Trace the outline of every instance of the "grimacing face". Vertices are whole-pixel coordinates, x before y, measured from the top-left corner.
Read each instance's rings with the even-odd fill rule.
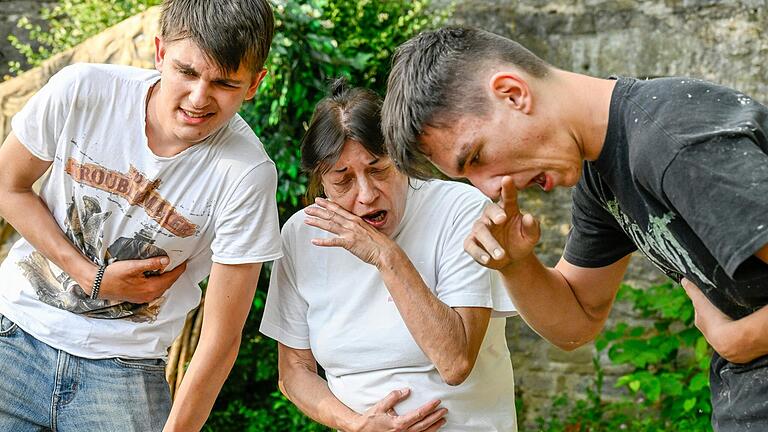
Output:
[[[501,107],[497,106],[484,116],[464,115],[443,128],[426,127],[420,139],[421,146],[430,161],[447,176],[454,178],[466,178],[487,196],[494,200],[500,198],[502,177],[510,176],[518,190],[537,185],[547,192],[558,186],[570,187],[576,184],[581,172],[583,158],[577,146],[569,135],[539,119],[524,116],[518,112],[508,113]]]
[[[390,158],[374,156],[356,141],[348,139],[337,162],[321,176],[321,182],[326,195],[329,199],[362,219],[367,223],[389,237],[393,236],[404,216],[408,185],[408,178],[396,169]]]
[[[162,140],[176,146],[186,147],[203,141],[226,124],[239,109],[243,101],[254,97],[257,89],[265,74],[265,70],[255,73],[247,69],[242,63],[235,73],[225,73],[215,66],[200,48],[189,39],[184,39],[167,43],[160,38],[156,38],[156,69],[161,72],[161,80],[152,97],[156,99],[156,126],[160,131]]]

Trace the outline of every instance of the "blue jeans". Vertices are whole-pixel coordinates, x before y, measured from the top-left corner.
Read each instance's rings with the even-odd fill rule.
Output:
[[[49,431],[108,431],[161,431],[168,416],[171,405],[170,393],[164,372],[165,364],[162,359],[132,360],[117,358],[94,360],[77,357],[51,347],[35,339],[0,313],[0,432]]]

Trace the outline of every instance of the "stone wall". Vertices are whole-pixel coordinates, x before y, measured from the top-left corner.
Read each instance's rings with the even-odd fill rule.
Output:
[[[681,75],[707,79],[737,88],[764,103],[768,102],[768,40],[764,29],[768,28],[768,2],[764,0],[642,0],[467,0],[459,2],[451,23],[482,28],[517,40],[557,67],[595,76],[623,75],[644,77]],[[521,430],[531,430],[535,417],[549,415],[546,410],[553,395],[562,393],[580,398],[593,378],[592,345],[570,352],[564,352],[544,342],[519,319],[508,322],[508,339],[515,369],[517,388],[525,410]],[[543,261],[553,265],[560,256],[568,228],[570,200],[567,191],[543,192],[531,191],[521,195],[521,206],[541,217],[544,232],[539,251]],[[645,286],[664,279],[644,258],[634,256],[626,281],[636,286]],[[618,304],[609,318],[609,325],[617,321],[635,321],[627,305]],[[613,381],[620,370],[608,367],[604,390],[614,395]],[[448,4],[450,0],[437,0],[439,4]]]
[[[556,66],[597,76],[619,75],[642,76],[684,75],[708,79],[737,87],[761,102],[768,102],[768,67],[765,63],[768,45],[763,29],[768,27],[768,7],[765,0],[648,0],[644,1],[610,0],[467,0],[458,4],[453,22],[481,27],[516,39]],[[521,430],[528,430],[537,416],[544,415],[552,396],[564,393],[580,398],[593,378],[592,347],[588,346],[569,352],[564,352],[544,342],[516,317],[508,322],[508,338],[515,368],[518,395],[525,407]],[[151,67],[153,56],[152,40],[157,28],[157,9],[152,9],[90,39],[79,47],[54,57],[43,66],[5,83],[0,83],[0,137],[5,137],[9,131],[9,119],[51,75],[67,64],[80,61],[120,63]],[[530,191],[521,195],[521,206],[540,217],[544,229],[539,251],[543,261],[551,265],[559,258],[569,225],[569,190],[560,190],[549,193]],[[661,275],[642,258],[634,258],[626,281],[638,287],[662,280]],[[626,305],[618,304],[609,321],[635,321]],[[611,378],[621,371],[608,367],[606,390],[613,393]],[[10,2],[0,0],[0,7]],[[451,0],[436,0],[447,4]]]
[[[41,0],[0,0],[0,80],[9,73],[8,62],[13,61],[18,61],[23,62],[24,58],[7,40],[7,36],[13,34],[23,39],[25,36],[25,32],[19,30],[16,25],[19,19],[23,16],[28,18],[32,23],[44,25],[46,24],[39,19],[41,7],[52,7],[56,2]]]

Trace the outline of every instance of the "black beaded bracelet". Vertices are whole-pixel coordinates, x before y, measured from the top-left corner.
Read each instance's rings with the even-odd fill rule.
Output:
[[[90,297],[90,299],[96,300],[98,296],[100,287],[106,267],[106,265],[102,265],[98,268],[97,273],[92,286],[92,291]]]

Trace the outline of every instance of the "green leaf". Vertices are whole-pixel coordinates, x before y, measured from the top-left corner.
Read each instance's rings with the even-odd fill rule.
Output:
[[[689,398],[687,399],[686,399],[683,405],[683,409],[686,411],[690,411],[695,407],[697,400],[696,398]]]

